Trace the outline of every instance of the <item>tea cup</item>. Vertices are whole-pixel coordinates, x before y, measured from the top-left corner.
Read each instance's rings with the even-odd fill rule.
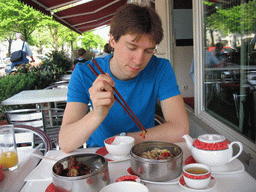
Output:
[[[183,174],[184,180],[187,186],[196,189],[201,189],[206,187],[209,185],[211,178],[211,170],[209,166],[204,164],[197,163],[193,163],[191,164],[185,165],[183,168]]]

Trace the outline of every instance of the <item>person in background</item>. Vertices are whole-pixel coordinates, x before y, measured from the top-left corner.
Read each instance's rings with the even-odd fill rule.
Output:
[[[107,44],[105,44],[103,52],[103,54],[98,56],[97,58],[101,58],[106,56],[111,55],[112,49],[112,48],[108,42]]]
[[[224,65],[227,61],[227,58],[223,51],[223,45],[222,43],[218,43],[214,46],[216,46],[215,50],[213,52],[214,55],[216,56],[220,63],[220,65]]]
[[[86,143],[88,147],[104,147],[104,139],[117,135],[127,135],[133,137],[136,143],[153,140],[159,140],[169,142],[176,142],[183,141],[182,136],[189,133],[189,123],[183,99],[180,92],[172,66],[167,59],[159,58],[154,55],[154,51],[156,47],[163,39],[163,31],[161,19],[157,13],[152,8],[131,4],[126,4],[118,9],[111,21],[110,28],[110,44],[113,49],[113,55],[109,55],[103,58],[94,58],[105,73],[101,74],[96,67],[92,60],[80,65],[76,66],[69,83],[67,104],[65,110],[61,128],[59,135],[59,144],[61,149],[66,153],[73,151]],[[146,138],[141,137],[141,131],[117,101],[115,102],[113,86],[117,89],[123,97],[134,113],[147,130]],[[158,99],[160,100],[162,111],[166,122],[158,126],[154,126],[155,106]],[[97,78],[88,65],[89,63],[100,75]],[[88,103],[92,103],[92,110],[87,113]]]
[[[12,42],[11,49],[11,53],[13,53],[13,52],[21,50],[27,53],[25,54],[27,55],[31,58],[32,62],[36,62],[35,61],[33,57],[33,54],[30,48],[28,43],[26,42],[23,41],[23,35],[20,33],[16,33],[16,41]],[[22,64],[25,68],[25,64],[26,64],[30,61],[26,58],[25,59],[24,57],[22,61],[14,62],[11,63],[11,69],[13,69],[16,65],[20,65]],[[23,42],[24,42],[24,46],[23,46]],[[23,47],[23,49],[22,49],[22,45]]]
[[[219,61],[210,51],[206,50],[205,50],[204,54],[205,58],[205,67],[216,67],[218,66],[220,62]],[[194,58],[192,61],[190,73],[190,76],[193,82],[194,82]]]
[[[86,62],[88,60],[85,59],[86,55],[86,50],[82,48],[81,48],[79,49],[78,50],[78,58],[74,61],[72,71],[73,71],[76,65],[77,64],[81,64]]]

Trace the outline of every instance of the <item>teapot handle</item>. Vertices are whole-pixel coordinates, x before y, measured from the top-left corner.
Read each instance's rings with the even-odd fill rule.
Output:
[[[235,141],[229,144],[229,149],[230,147],[233,155],[233,145],[236,144],[239,146],[239,152],[228,161],[230,162],[235,159],[241,154],[243,150],[243,146],[241,142],[237,141]]]

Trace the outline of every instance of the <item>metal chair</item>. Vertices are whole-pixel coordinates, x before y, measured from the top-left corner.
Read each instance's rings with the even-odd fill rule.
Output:
[[[64,111],[64,109],[48,108],[44,108],[46,109],[20,109],[8,111],[5,111],[4,113],[9,124],[18,125],[24,125],[31,126],[37,128],[37,129],[45,132],[51,139],[53,144],[55,145],[56,149],[59,149],[58,142],[58,138],[59,132],[61,125],[62,120]],[[40,139],[36,136],[34,136],[34,143],[37,144]],[[50,111],[51,113],[51,118],[49,115]]]
[[[57,81],[59,82],[55,82],[53,83],[49,86],[44,89],[59,89],[68,88],[69,82],[67,81]],[[56,108],[60,108],[65,109],[66,105],[66,102],[54,102],[54,107]]]
[[[31,146],[34,147],[42,147],[41,143],[42,143],[44,147],[45,148],[40,148],[41,152],[42,150],[46,153],[48,151],[53,149],[52,142],[51,143],[51,138],[43,131],[37,128],[30,126],[24,125],[20,125],[16,124],[18,125],[14,125],[15,137],[17,145],[18,144],[22,144],[22,142],[25,142],[26,144],[29,142],[31,142]],[[33,140],[29,139],[28,135],[31,135],[31,133],[35,135],[41,139],[41,142],[40,144],[39,142],[37,146],[33,144]]]
[[[159,115],[155,114],[154,121],[155,119],[155,126],[158,125],[159,125],[165,122],[165,120],[161,117]]]

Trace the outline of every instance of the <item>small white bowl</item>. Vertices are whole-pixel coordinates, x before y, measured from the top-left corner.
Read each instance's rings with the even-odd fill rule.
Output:
[[[101,188],[100,192],[149,192],[148,188],[144,185],[140,183],[131,181],[123,181],[121,182],[117,182],[110,184],[106,186],[102,189]]]
[[[134,145],[134,138],[129,136],[113,136],[115,137],[111,137],[105,140],[104,143],[107,150],[111,155],[118,156],[125,156],[129,155],[130,151]]]

